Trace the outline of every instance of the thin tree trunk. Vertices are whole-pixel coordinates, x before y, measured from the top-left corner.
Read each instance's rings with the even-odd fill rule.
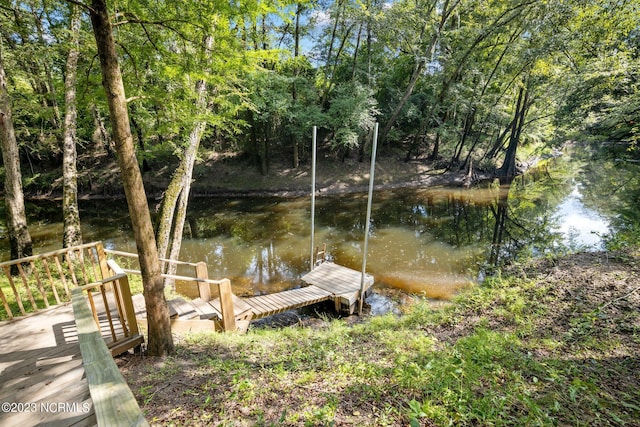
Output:
[[[294,34],[294,79],[292,85],[292,100],[294,109],[297,108],[297,88],[296,86],[299,73],[297,59],[299,57],[300,35],[300,16],[303,9],[303,5],[297,4]],[[292,167],[295,169],[299,167],[300,158],[299,149],[299,142],[295,132],[291,132],[293,153],[292,154]]]
[[[164,288],[149,208],[137,159],[130,126],[122,77],[118,62],[111,22],[105,0],[92,0],[90,14],[100,60],[105,92],[107,97],[121,175],[133,228],[142,276],[148,323],[148,351],[150,355],[161,356],[172,353],[174,348],[170,324],[169,312],[164,295]]]
[[[169,259],[178,261],[180,253],[182,240],[186,218],[191,181],[192,174],[187,174],[189,175],[184,177],[183,186],[183,190],[180,195],[176,209],[176,214],[174,220],[174,229],[172,238],[172,242],[169,254]],[[167,273],[171,275],[175,275],[177,271],[177,265],[172,263],[167,268]]]
[[[354,80],[356,79],[357,69],[357,64],[359,49],[360,46],[362,33],[364,25],[364,22],[361,22],[359,27],[358,34],[356,40],[356,44],[354,49],[352,65],[352,74],[351,79]]]
[[[461,138],[455,153],[451,160],[450,165],[451,166],[460,162],[460,157],[465,144],[468,137],[472,129],[475,121],[476,109],[475,105],[466,115],[462,132]]]
[[[94,130],[92,134],[92,140],[98,153],[103,153],[115,154],[112,140],[110,135],[105,126],[104,121],[96,104],[93,104],[91,107],[92,114],[94,119]]]
[[[198,149],[203,134],[206,128],[206,121],[202,120],[196,123],[191,133],[181,162],[173,176],[162,203],[157,232],[158,251],[165,258],[171,244],[169,259],[178,259],[180,251],[193,172]],[[197,114],[205,113],[207,103],[207,86],[205,80],[197,80],[195,87],[197,98],[196,102]],[[208,56],[213,46],[213,36],[207,36],[204,43],[204,49]],[[167,274],[175,274],[177,265],[171,263],[166,268]],[[173,286],[173,280],[166,279],[164,285]]]
[[[418,61],[403,95],[379,136],[379,142],[383,144],[404,106],[411,96],[420,76],[426,65],[426,60],[423,58]],[[430,60],[433,61],[437,44],[446,23],[454,10],[460,2],[460,0],[454,0],[450,8],[449,5],[449,0],[446,0],[442,6],[442,15],[438,26],[429,43],[427,50],[430,55]],[[425,31],[429,23],[426,23],[423,32]]]
[[[9,95],[7,89],[2,50],[0,46],[0,140],[2,152],[2,157],[5,170],[4,195],[7,219],[7,228],[10,244],[11,259],[16,259],[32,255],[32,240],[28,230],[23,191],[18,147],[14,130]]]
[[[157,227],[155,233],[158,253],[161,258],[167,258],[171,237],[171,232],[173,225],[176,205],[182,190],[182,183],[181,179],[184,175],[184,167],[185,169],[184,158],[174,172],[171,180],[164,192],[160,206],[157,223]],[[161,270],[165,272],[165,267],[161,262]],[[167,285],[167,280],[164,284]]]
[[[381,143],[384,143],[393,126],[404,106],[410,97],[425,66],[425,62],[422,58],[416,66],[411,77],[403,96],[392,113],[381,133],[379,139]]]
[[[131,123],[136,133],[139,149],[142,154],[143,154],[142,159],[142,171],[147,172],[151,171],[151,167],[147,159],[144,155],[145,151],[146,151],[144,137],[142,129],[137,120],[133,117],[136,113],[135,104],[131,104],[130,108],[132,116],[131,119]]]
[[[51,61],[50,58],[46,57],[48,51],[47,49],[43,63],[43,67],[45,74],[47,91],[46,96],[48,100],[47,104],[50,105],[53,111],[53,115],[51,121],[54,129],[60,129],[61,117],[57,101],[56,92],[50,65]],[[34,12],[32,12],[35,26],[37,30],[38,36],[40,43],[43,47],[48,45],[45,39],[43,25],[41,17]]]
[[[372,85],[372,33],[371,28],[372,24],[371,22],[372,20],[370,13],[367,18],[367,77],[367,84],[370,89]]]
[[[325,86],[323,95],[322,106],[326,103],[329,97],[329,94],[332,88],[333,88],[340,57],[348,40],[352,30],[355,24],[351,24],[345,31],[340,41],[339,47],[336,53],[331,73],[331,78],[327,81],[325,77]]]
[[[265,176],[268,175],[269,167],[269,143],[270,135],[269,128],[270,124],[265,122],[264,127],[264,137],[261,141],[260,152],[260,169],[261,175]]]
[[[339,3],[337,7],[337,14],[335,18],[330,39],[327,53],[322,86],[321,108],[325,108],[325,104],[327,100],[328,92],[329,76],[328,76],[332,53],[333,51],[333,47],[336,37],[342,3],[343,0],[339,0]]]
[[[248,120],[250,128],[250,135],[251,159],[251,163],[257,168],[259,167],[260,159],[260,145],[258,139],[258,124],[255,119],[254,112],[248,109]]]
[[[77,119],[76,96],[77,65],[79,54],[79,36],[81,20],[79,6],[71,5],[69,52],[67,56],[65,86],[65,111],[63,135],[63,228],[63,248],[82,244],[82,239],[78,203],[77,178],[77,168],[76,131]]]
[[[486,153],[484,157],[491,159],[496,157],[498,153],[504,148],[505,143],[505,139],[507,135],[514,125],[515,121],[515,117],[506,127],[504,131],[499,134],[496,138],[496,140],[490,150]]]

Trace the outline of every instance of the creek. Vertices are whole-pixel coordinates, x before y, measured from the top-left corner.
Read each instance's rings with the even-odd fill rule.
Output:
[[[598,198],[588,192],[594,189],[592,176],[585,173],[587,162],[568,162],[562,159],[551,159],[505,188],[495,184],[473,189],[447,188],[442,187],[374,192],[367,271],[375,277],[377,287],[388,287],[437,299],[447,299],[460,290],[477,282],[493,264],[523,256],[603,249],[603,236],[613,232],[611,221],[618,213],[597,205]],[[301,275],[310,269],[310,197],[293,199],[261,197],[195,199],[189,204],[189,221],[182,247],[180,260],[207,263],[210,278],[230,278],[236,295],[253,295],[274,292],[297,286]],[[315,242],[320,247],[325,244],[330,260],[357,270],[361,269],[367,194],[317,196]],[[84,241],[102,240],[107,248],[136,252],[125,201],[82,201],[80,206]],[[27,206],[35,253],[58,248],[62,239],[62,222],[59,203],[41,201]],[[8,259],[9,247],[3,227],[0,251],[3,260]]]

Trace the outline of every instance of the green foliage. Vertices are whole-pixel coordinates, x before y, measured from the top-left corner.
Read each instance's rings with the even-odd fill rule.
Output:
[[[376,120],[383,126],[407,94],[406,102],[391,127],[389,140],[401,145],[411,141],[413,153],[426,153],[438,137],[443,154],[460,161],[468,155],[480,161],[509,129],[520,84],[528,84],[531,103],[519,142],[522,146],[548,144],[582,133],[603,140],[620,140],[635,148],[638,142],[638,15],[631,1],[612,7],[609,1],[528,2],[509,0],[447,2],[447,11],[438,1],[297,2],[228,2],[152,3],[129,0],[118,3],[113,19],[135,136],[144,149],[140,156],[155,164],[174,160],[165,153],[180,153],[194,123],[205,119],[208,124],[202,148],[234,151],[240,147],[260,158],[289,154],[298,143],[303,161],[312,125],[331,131],[330,148],[339,152],[358,148]],[[57,168],[60,154],[61,114],[64,109],[63,70],[67,49],[69,4],[59,1],[14,3],[0,11],[5,62],[12,97],[16,130],[24,158],[30,160],[35,173]],[[109,128],[89,22],[85,17],[82,25],[78,88],[78,132],[81,154],[95,149],[97,121]],[[209,88],[205,113],[196,107],[196,81],[206,80]],[[205,36],[212,35],[215,43],[209,52],[201,46]],[[503,149],[498,145],[491,156],[498,159]],[[417,70],[415,88],[407,88]]]
[[[327,125],[333,130],[334,134],[332,146],[335,150],[345,149],[347,150],[354,149],[360,146],[363,139],[373,128],[376,121],[376,116],[378,112],[376,107],[377,103],[373,97],[373,92],[367,87],[355,83],[347,83],[349,84],[339,85],[334,91],[333,97],[330,102],[330,106],[327,112]]]
[[[606,355],[628,353],[630,342],[621,347],[602,322],[606,317],[601,308],[587,307],[579,311],[569,302],[576,300],[579,284],[570,292],[545,285],[547,275],[533,272],[536,278],[500,275],[456,298],[454,304],[436,310],[426,301],[421,301],[402,317],[388,315],[349,325],[343,320],[317,319],[323,324],[320,328],[252,329],[246,336],[210,334],[188,336],[179,350],[180,356],[171,358],[160,371],[147,362],[149,379],[136,378],[140,399],[148,402],[151,394],[144,384],[177,383],[176,377],[187,375],[191,380],[177,388],[185,396],[191,396],[194,401],[205,395],[211,396],[209,405],[196,409],[192,415],[199,420],[210,417],[220,423],[241,421],[253,425],[337,425],[343,423],[371,426],[390,425],[587,425],[597,418],[602,425],[632,424],[639,414],[640,409],[634,402],[639,392],[631,388],[634,364],[607,359]],[[150,403],[149,408],[162,408],[169,400]],[[619,380],[625,383],[618,389],[610,384]],[[573,311],[563,314],[561,306]]]

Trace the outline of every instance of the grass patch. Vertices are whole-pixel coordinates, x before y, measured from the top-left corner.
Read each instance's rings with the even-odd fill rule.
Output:
[[[321,327],[293,327],[282,329],[254,329],[246,335],[198,334],[183,338],[175,355],[161,361],[130,356],[117,360],[152,425],[290,426],[437,426],[637,425],[640,418],[639,350],[640,298],[631,290],[638,282],[639,272],[634,263],[600,262],[597,253],[551,261],[537,261],[492,280],[462,295],[450,306],[435,310],[424,300],[402,317],[384,316],[349,325],[345,320],[324,320]]]

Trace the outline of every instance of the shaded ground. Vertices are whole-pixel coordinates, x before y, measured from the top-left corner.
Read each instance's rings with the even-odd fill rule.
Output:
[[[637,255],[626,253],[582,253],[557,259],[537,260],[511,268],[502,276],[513,275],[508,281],[489,282],[465,295],[448,310],[435,311],[419,303],[414,311],[399,317],[372,318],[352,327],[348,321],[339,325],[321,316],[268,335],[255,330],[244,336],[182,339],[177,356],[162,360],[126,356],[117,362],[150,421],[155,425],[336,425],[401,426],[410,425],[537,425],[640,425],[640,266]]]
[[[194,168],[192,191],[193,197],[254,195],[297,196],[309,194],[311,184],[311,164],[307,161],[294,169],[284,159],[274,159],[267,175],[261,175],[257,167],[248,160],[236,154],[221,154],[213,152],[205,155]],[[432,185],[462,185],[466,171],[446,171],[443,165],[419,159],[405,162],[400,153],[385,153],[378,156],[375,172],[375,184],[377,189],[405,188]],[[331,156],[319,155],[316,172],[316,187],[319,192],[329,194],[367,191],[370,169],[369,159],[361,163],[353,157],[340,161]],[[103,153],[89,156],[79,160],[78,177],[79,195],[84,198],[101,198],[124,197],[118,167],[114,159]],[[166,188],[175,167],[175,161],[151,162],[151,170],[142,172],[148,197],[158,198]],[[24,191],[31,197],[59,197],[62,193],[62,178],[57,178],[52,184],[44,175],[41,179],[32,179]]]
[[[258,193],[281,196],[298,196],[310,193],[312,168],[308,162],[293,170],[285,161],[274,161],[268,175],[262,176],[257,169],[247,162],[233,158],[223,159],[213,154],[209,159],[198,165],[194,170],[195,181],[193,187],[194,195]],[[374,181],[377,189],[405,188],[432,185],[462,185],[465,173],[458,171],[447,171],[438,165],[422,160],[414,160],[406,162],[398,156],[388,155],[379,156],[376,162]],[[325,157],[319,156],[316,169],[316,187],[320,193],[329,194],[352,192],[364,192],[368,187],[371,166],[369,160],[361,162],[353,158],[348,158],[341,162],[330,156]]]

